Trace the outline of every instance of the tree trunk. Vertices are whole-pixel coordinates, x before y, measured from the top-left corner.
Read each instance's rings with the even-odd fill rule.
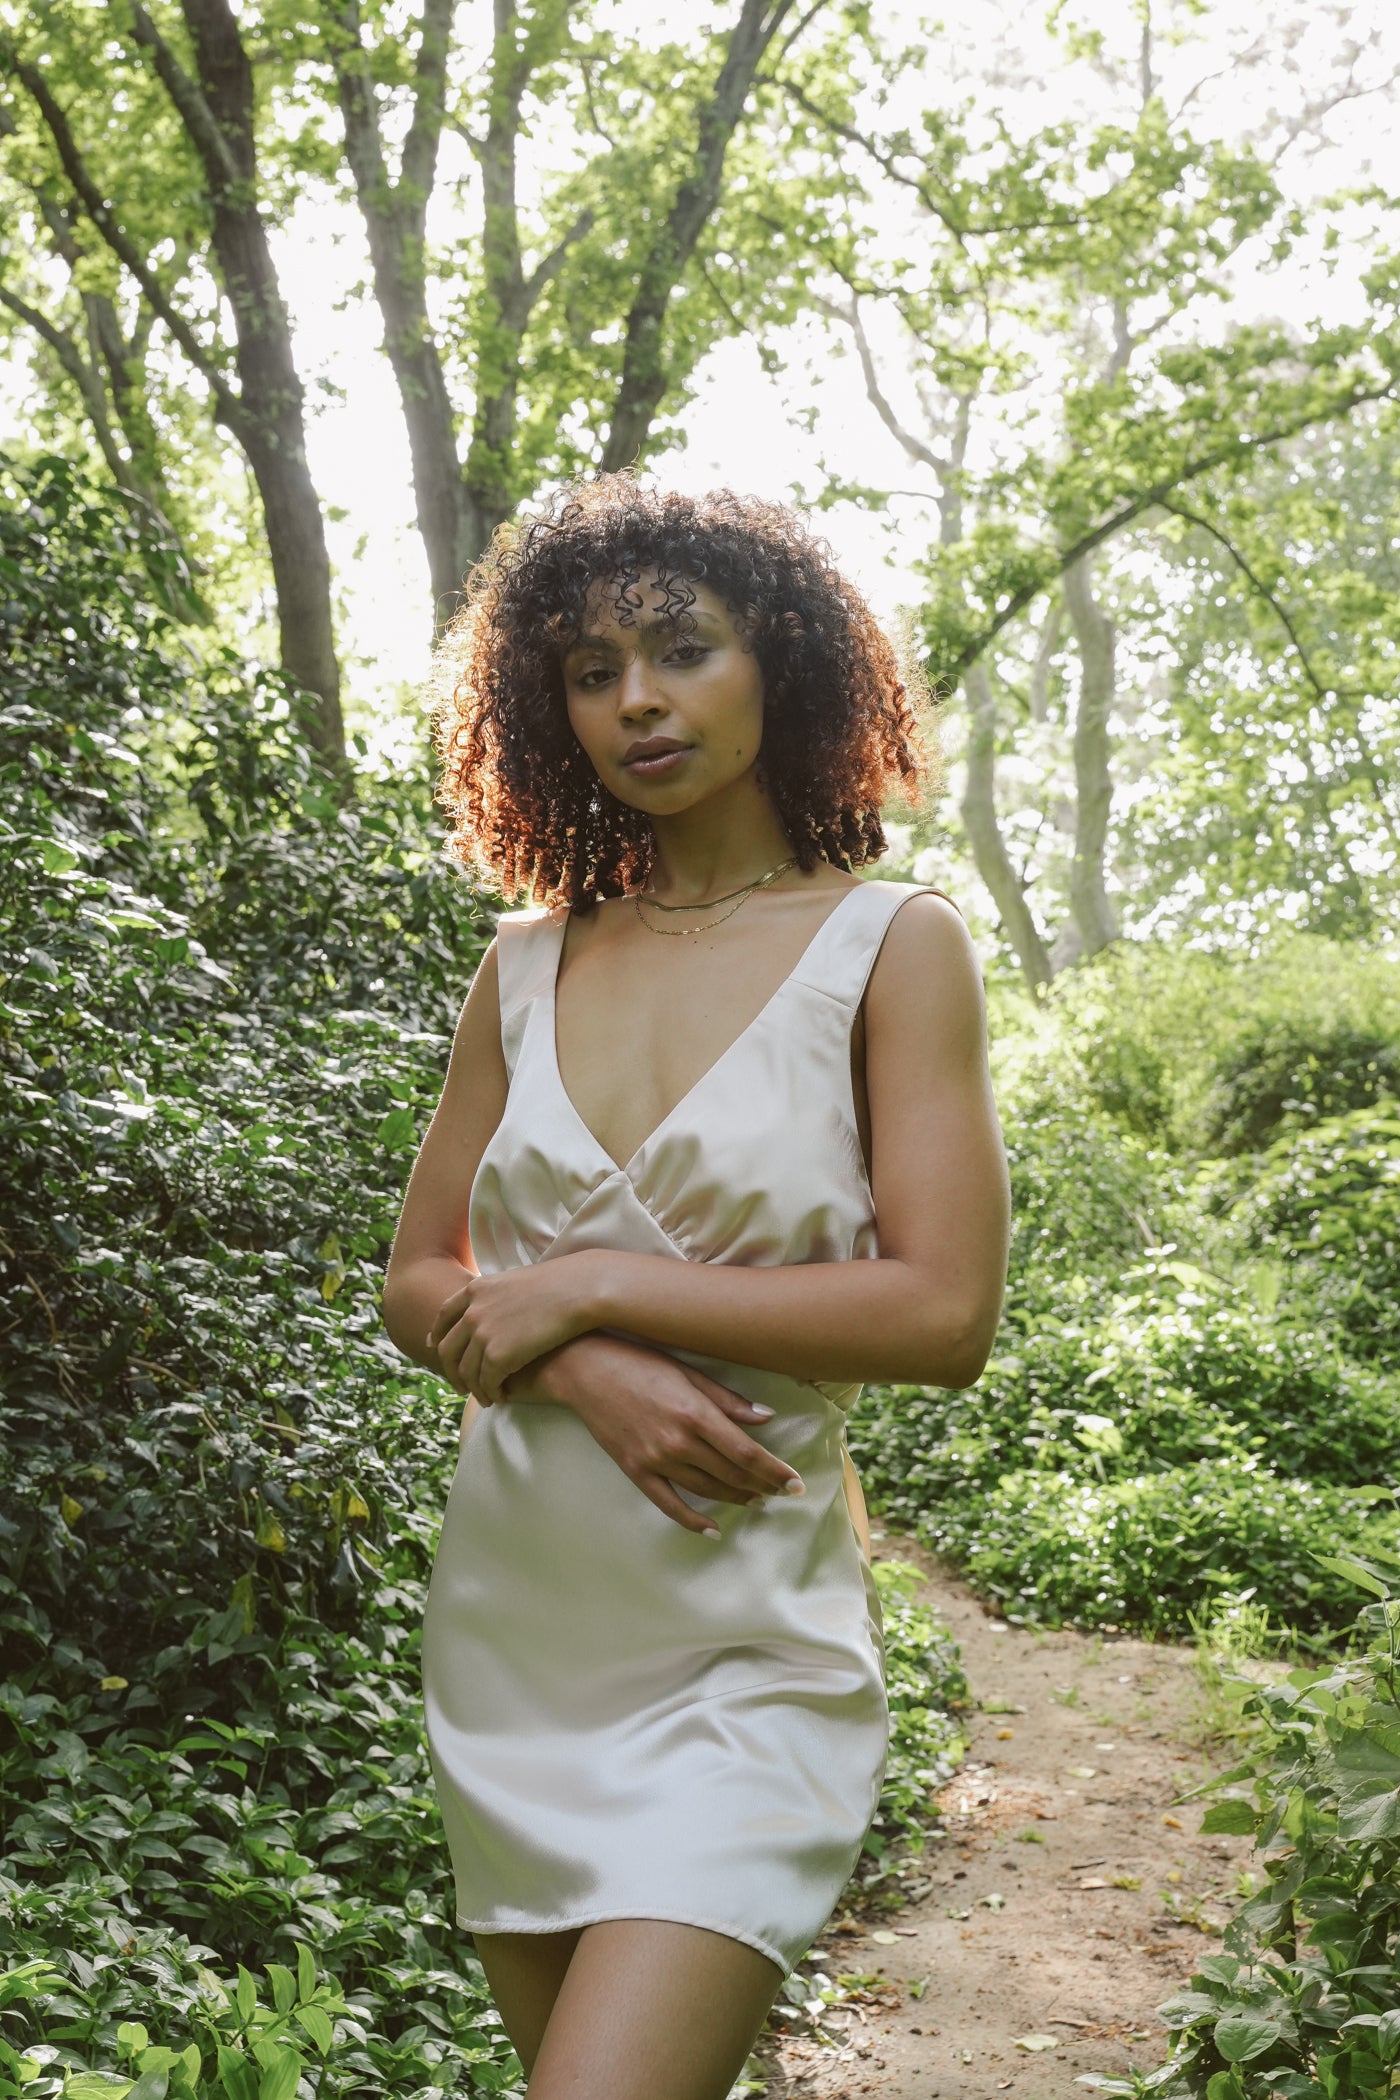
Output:
[[[290,327],[256,198],[257,176],[252,71],[230,0],[182,0],[184,18],[194,46],[200,93],[172,66],[162,40],[156,48],[157,67],[205,169],[210,195],[214,252],[234,318],[237,366],[245,425],[240,433],[262,500],[277,599],[281,662],[291,677],[318,701],[310,731],[318,752],[333,764],[344,765],[345,749],[331,600],[330,568],[321,505],[307,465],[303,390],[296,367]]]
[[[726,153],[750,93],[756,70],[795,0],[744,0],[712,98],[701,113],[694,165],[677,191],[669,213],[642,266],[637,292],[629,314],[619,389],[601,463],[603,472],[620,470],[638,461],[668,384],[664,331],[666,310],[704,227],[718,203]]]
[[[1081,679],[1073,746],[1076,787],[1076,826],[1069,882],[1071,911],[1079,935],[1079,955],[1091,956],[1118,939],[1118,923],[1106,889],[1105,859],[1112,795],[1108,718],[1116,694],[1116,627],[1094,598],[1090,562],[1087,555],[1070,564],[1064,572],[1065,604],[1074,630],[1081,662]]]
[[[464,536],[464,504],[453,409],[426,301],[425,227],[443,121],[446,66],[455,0],[427,0],[421,17],[414,112],[397,184],[389,176],[368,59],[362,43],[359,0],[343,0],[338,16],[347,41],[336,53],[336,77],[349,163],[367,235],[375,296],[384,325],[384,346],[396,382],[409,443],[418,528],[427,554],[437,628],[451,615],[471,559]]]
[[[990,676],[980,660],[970,667],[964,678],[969,701],[966,781],[959,811],[980,877],[991,895],[1015,951],[1028,988],[1037,996],[1053,975],[1050,958],[1025,898],[1023,885],[1010,860],[999,825],[995,803],[996,707]]]

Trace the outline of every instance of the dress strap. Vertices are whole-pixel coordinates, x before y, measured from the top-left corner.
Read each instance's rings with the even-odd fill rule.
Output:
[[[530,1009],[537,999],[551,990],[557,969],[560,950],[568,911],[536,908],[502,913],[497,922],[497,958],[502,1046],[508,1073],[513,1076]]]
[[[859,1007],[889,926],[898,910],[915,895],[944,895],[929,886],[868,879],[850,892],[825,923],[794,974],[795,979],[820,991],[854,1011]]]

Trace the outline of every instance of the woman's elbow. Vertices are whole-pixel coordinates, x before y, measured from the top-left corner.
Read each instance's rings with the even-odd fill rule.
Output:
[[[974,1385],[983,1372],[990,1357],[1000,1316],[1000,1305],[989,1311],[985,1305],[973,1306],[949,1319],[945,1314],[927,1339],[922,1374],[914,1382],[948,1390],[963,1390]]]

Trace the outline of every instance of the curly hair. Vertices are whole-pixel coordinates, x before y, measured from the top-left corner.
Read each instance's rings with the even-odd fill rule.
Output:
[[[759,775],[803,870],[824,859],[847,870],[876,861],[887,848],[880,808],[895,794],[910,800],[932,770],[911,695],[919,693],[860,594],[835,568],[830,551],[789,508],[721,490],[697,497],[653,490],[622,472],[562,489],[534,515],[501,527],[467,583],[465,602],[442,636],[434,661],[435,730],[441,768],[438,796],[451,821],[447,855],[513,894],[584,909],[647,879],[654,849],[650,822],[604,788],[574,735],[566,709],[561,659],[585,631],[600,583],[611,589],[619,623],[632,625],[644,604],[638,580],[652,572],[659,582],[662,613],[682,635],[693,626],[694,585],[704,584],[722,599],[759,667],[765,704]]]

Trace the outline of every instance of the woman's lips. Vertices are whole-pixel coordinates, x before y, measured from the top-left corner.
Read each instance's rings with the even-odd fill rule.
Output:
[[[643,755],[629,761],[624,760],[624,769],[636,775],[647,778],[663,776],[677,769],[683,761],[691,755],[691,747],[680,747],[652,755]]]

